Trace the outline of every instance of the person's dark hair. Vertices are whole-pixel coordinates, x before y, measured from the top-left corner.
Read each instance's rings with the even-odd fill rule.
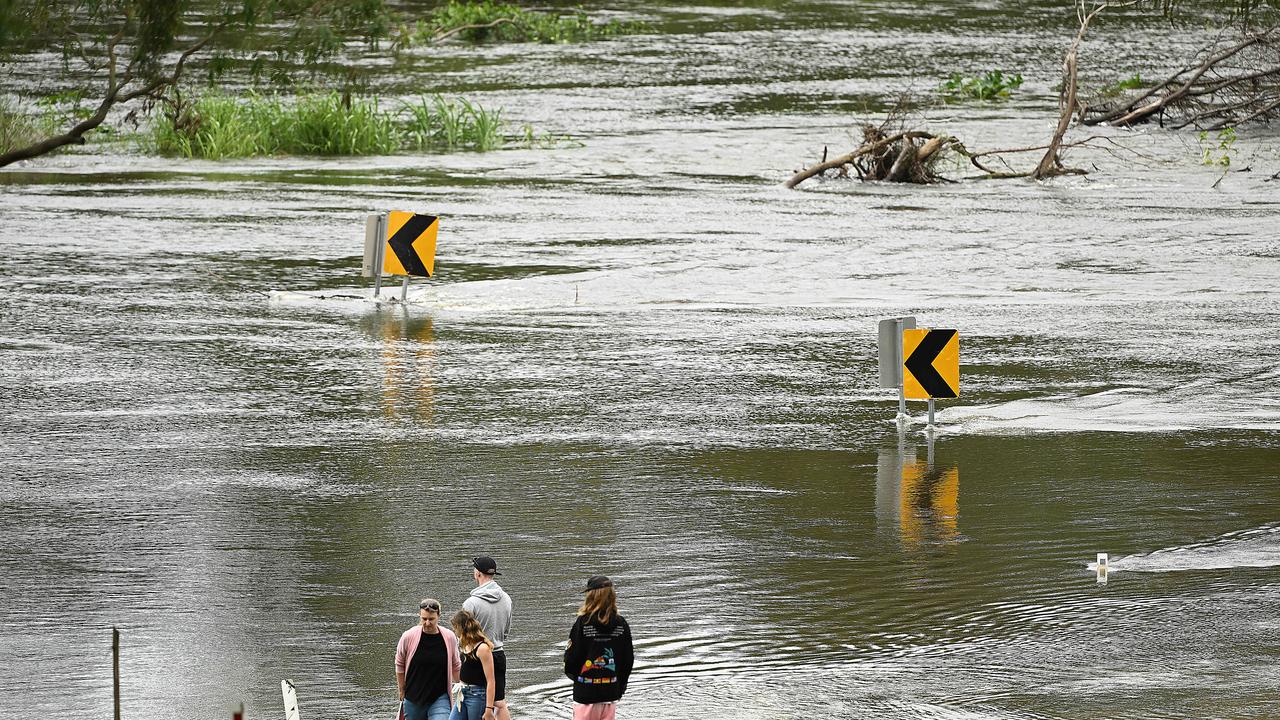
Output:
[[[464,648],[469,648],[469,652],[474,653],[476,648],[482,643],[487,643],[491,644],[474,614],[467,610],[460,610],[452,616],[450,623],[459,640],[459,645]]]
[[[608,625],[618,614],[615,591],[612,585],[587,591],[582,605],[578,612],[578,616],[586,616],[589,621],[597,624]]]

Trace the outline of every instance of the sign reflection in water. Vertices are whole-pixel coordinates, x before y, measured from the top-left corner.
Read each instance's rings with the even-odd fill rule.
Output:
[[[881,532],[895,533],[904,546],[910,547],[928,544],[945,544],[957,542],[959,538],[959,467],[953,464],[939,464],[934,462],[934,439],[929,434],[925,460],[919,460],[915,445],[907,446],[905,432],[900,432],[897,447],[880,450],[877,464],[876,509],[877,524]]]
[[[394,308],[389,311],[381,310],[369,317],[366,326],[372,335],[382,342],[380,357],[382,365],[382,404],[385,417],[392,418],[407,416],[427,426],[432,422],[435,388],[434,375],[435,369],[434,330],[431,316],[412,316],[407,308]]]

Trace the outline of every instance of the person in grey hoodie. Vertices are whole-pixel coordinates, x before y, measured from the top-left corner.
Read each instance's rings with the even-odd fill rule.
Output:
[[[473,578],[478,585],[462,605],[463,609],[472,613],[493,645],[496,720],[510,720],[510,714],[505,697],[506,672],[507,666],[504,644],[505,637],[510,633],[512,613],[512,602],[510,597],[494,579],[499,574],[494,558],[480,555],[473,560]]]

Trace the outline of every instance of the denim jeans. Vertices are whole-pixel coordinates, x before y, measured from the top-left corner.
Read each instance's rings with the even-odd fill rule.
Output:
[[[487,688],[484,686],[464,685],[462,703],[453,709],[448,720],[481,720],[486,707]]]
[[[447,720],[450,716],[450,707],[449,694],[445,693],[439,697],[428,706],[415,704],[406,697],[404,701],[404,712],[405,720]]]

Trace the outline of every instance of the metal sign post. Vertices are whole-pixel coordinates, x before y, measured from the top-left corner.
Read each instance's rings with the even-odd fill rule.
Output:
[[[906,412],[905,393],[903,382],[903,350],[902,339],[904,330],[916,328],[916,318],[911,316],[880,320],[878,327],[879,368],[880,388],[898,388],[899,398],[897,420],[900,424],[910,420]]]
[[[898,370],[899,407],[896,419],[901,423],[905,422],[909,419],[906,411],[905,394],[905,390],[901,371],[903,360],[902,332],[905,324],[903,318],[895,319],[896,357],[896,363]]]
[[[385,247],[383,240],[386,234],[387,220],[387,213],[367,214],[363,263],[362,264],[362,277],[374,277],[374,289],[373,296],[375,300],[379,297],[381,288]]]
[[[400,302],[405,303],[407,299],[407,294],[409,286],[409,276],[405,276],[401,289]]]

